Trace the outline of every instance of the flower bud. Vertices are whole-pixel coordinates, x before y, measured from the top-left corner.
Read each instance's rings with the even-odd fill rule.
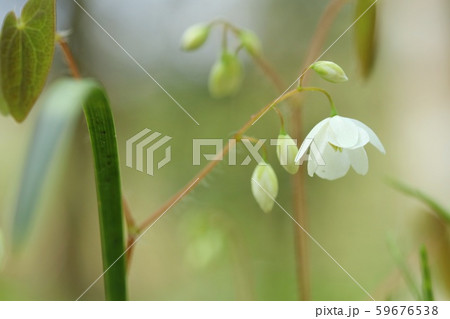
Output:
[[[187,51],[194,50],[202,46],[208,38],[210,30],[210,26],[203,24],[197,24],[188,28],[184,33],[182,39],[182,49]]]
[[[235,94],[239,90],[242,80],[242,68],[237,56],[226,51],[223,51],[221,58],[215,63],[211,71],[209,79],[209,89],[212,96],[217,98],[221,98]]]
[[[262,160],[257,166],[254,171],[252,175],[251,186],[253,195],[255,199],[260,207],[265,213],[268,213],[273,209],[274,201],[278,193],[278,184],[277,177],[273,169],[269,164]]]
[[[278,137],[277,144],[277,154],[280,164],[288,173],[292,174],[296,174],[299,168],[299,166],[295,164],[295,159],[297,152],[298,154],[298,149],[296,143],[288,134],[284,133],[280,133]]]
[[[330,82],[337,83],[345,82],[349,80],[342,68],[338,65],[333,62],[327,61],[318,61],[314,63],[309,67],[311,68],[324,79]]]
[[[261,43],[259,39],[256,34],[251,31],[247,30],[246,30],[239,32],[239,38],[243,47],[248,51],[250,55],[256,56],[260,54],[262,50],[261,47]]]

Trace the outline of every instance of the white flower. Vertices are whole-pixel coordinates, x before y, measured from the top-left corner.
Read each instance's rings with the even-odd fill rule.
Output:
[[[369,142],[377,148],[380,152],[385,153],[385,149],[376,134],[367,126],[361,122],[354,119],[338,116],[334,116],[323,120],[316,125],[307,136],[296,156],[296,162],[300,162],[309,147],[312,149],[308,157],[308,173],[311,177],[315,174],[324,179],[333,180],[344,176],[348,171],[351,165],[358,174],[365,175],[368,170],[368,159],[364,146]]]
[[[272,209],[274,204],[274,200],[278,193],[278,182],[276,174],[273,169],[269,164],[262,160],[256,167],[252,175],[251,182],[251,187],[253,195],[260,207],[265,213],[269,213]]]

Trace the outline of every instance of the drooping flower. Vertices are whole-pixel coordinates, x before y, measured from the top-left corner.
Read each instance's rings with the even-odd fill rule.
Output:
[[[299,168],[299,167],[296,163],[295,159],[298,152],[297,143],[286,133],[280,133],[278,137],[277,144],[277,149],[276,147],[277,154],[280,164],[288,173],[292,174],[296,174]]]
[[[318,123],[307,136],[300,149],[295,159],[297,163],[301,161],[309,148],[311,153],[308,156],[308,173],[311,177],[315,174],[322,178],[330,180],[334,180],[344,176],[348,171],[351,166],[358,174],[365,175],[368,170],[368,159],[364,147],[368,142],[375,146],[380,152],[385,153],[385,149],[377,136],[368,126],[357,120],[336,115],[325,119]]]
[[[276,174],[271,166],[263,160],[256,167],[252,175],[251,182],[251,187],[253,195],[255,199],[260,207],[265,213],[269,213],[272,209],[274,204],[274,201],[278,193],[278,182]]]

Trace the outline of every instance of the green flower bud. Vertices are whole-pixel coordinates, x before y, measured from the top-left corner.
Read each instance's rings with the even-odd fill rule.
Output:
[[[318,61],[314,63],[309,67],[311,68],[324,79],[330,82],[337,83],[345,82],[349,80],[342,68],[338,65],[333,62],[327,61]]]
[[[261,43],[259,39],[256,34],[251,31],[246,30],[239,32],[239,38],[244,48],[252,55],[260,55],[261,51],[262,51],[261,47]]]
[[[182,39],[182,49],[187,51],[194,50],[202,46],[208,38],[210,30],[210,26],[205,24],[197,24],[188,28],[184,33]]]
[[[251,186],[253,195],[255,199],[260,207],[265,213],[269,213],[272,209],[274,204],[274,200],[278,193],[278,182],[277,177],[273,169],[269,164],[262,160],[257,166],[254,171],[252,175]]]
[[[277,146],[277,154],[280,164],[288,173],[292,174],[296,174],[299,168],[299,167],[295,162],[295,158],[298,151],[297,146],[295,142],[288,134],[284,133],[280,133],[278,137]]]
[[[221,98],[235,94],[239,89],[241,85],[242,79],[242,68],[237,56],[226,51],[223,51],[221,58],[215,63],[210,73],[209,82],[209,89],[212,96],[217,98]]]

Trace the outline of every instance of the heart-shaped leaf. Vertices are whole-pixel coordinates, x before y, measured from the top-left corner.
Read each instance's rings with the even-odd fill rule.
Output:
[[[21,122],[25,119],[42,91],[53,60],[55,37],[55,0],[29,0],[23,8],[20,18],[16,17],[15,12],[10,12],[4,20],[0,42],[0,64],[3,95],[8,105],[9,111],[16,121]]]
[[[0,89],[0,114],[7,116],[9,113],[9,109],[8,109],[6,101],[5,101],[1,91]]]

